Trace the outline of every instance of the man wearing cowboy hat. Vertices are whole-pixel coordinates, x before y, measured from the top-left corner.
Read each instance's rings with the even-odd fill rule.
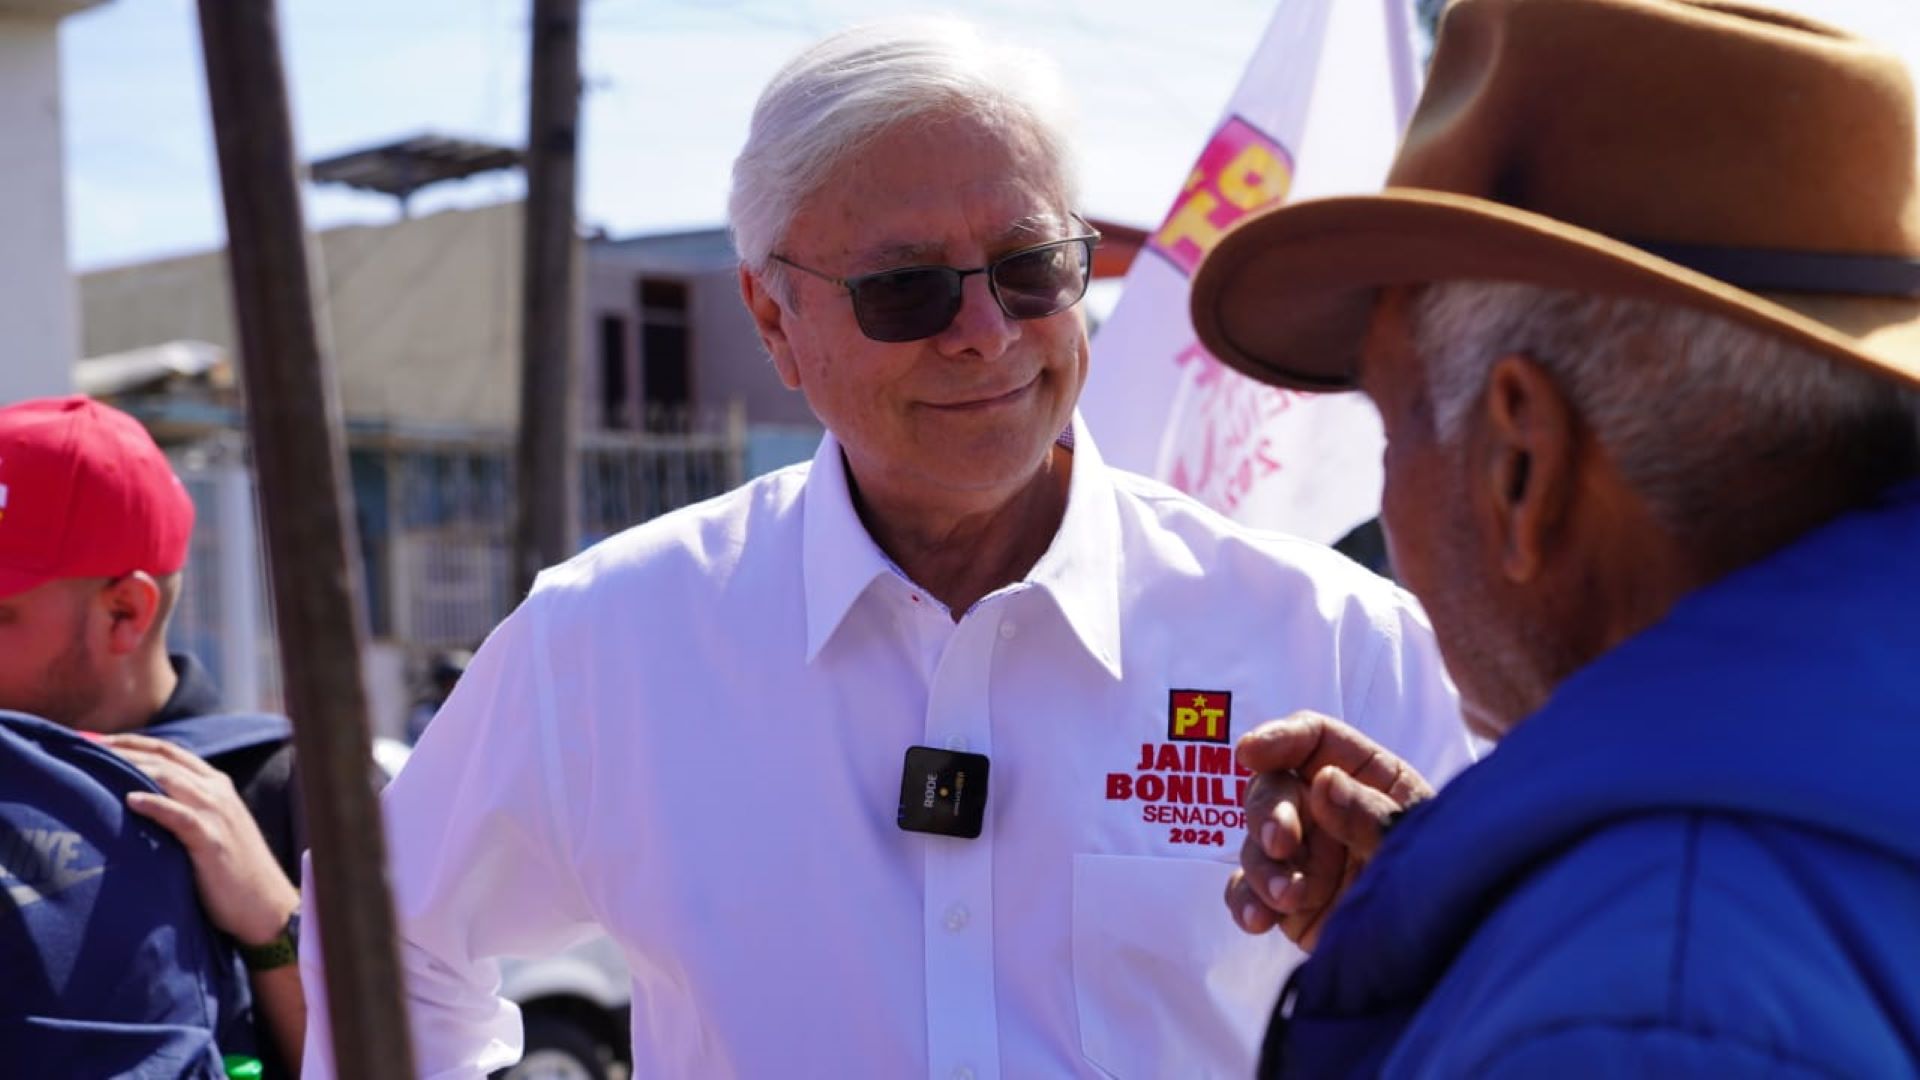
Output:
[[[1383,195],[1295,204],[1250,220],[1226,238],[1197,275],[1193,316],[1204,344],[1234,368],[1283,387],[1365,390],[1380,407],[1388,436],[1384,509],[1395,567],[1427,606],[1472,726],[1501,747],[1434,797],[1415,771],[1337,720],[1299,713],[1242,739],[1241,760],[1263,774],[1248,795],[1249,834],[1227,902],[1245,930],[1280,929],[1316,950],[1285,993],[1268,1040],[1267,1071],[1303,1075],[1912,1075],[1920,1063],[1920,512],[1920,195],[1912,89],[1900,61],[1863,42],[1784,14],[1730,4],[1667,0],[1457,0],[1444,17],[1429,83]]]

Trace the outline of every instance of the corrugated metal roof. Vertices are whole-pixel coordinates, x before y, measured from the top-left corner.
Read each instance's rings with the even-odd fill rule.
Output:
[[[525,154],[517,148],[437,135],[422,135],[395,142],[314,161],[309,166],[310,177],[317,182],[337,183],[403,198],[430,184],[521,165]]]

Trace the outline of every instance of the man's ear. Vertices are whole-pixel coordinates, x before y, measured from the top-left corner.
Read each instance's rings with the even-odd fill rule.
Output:
[[[1510,581],[1522,584],[1540,575],[1572,500],[1576,476],[1577,431],[1573,409],[1557,383],[1539,363],[1520,354],[1508,354],[1493,363],[1482,400],[1484,449],[1478,458],[1484,464],[1485,504],[1491,507],[1501,570]]]
[[[758,333],[784,385],[793,391],[800,388],[799,371],[785,327],[786,312],[770,283],[743,263],[738,272],[743,301],[753,319]]]
[[[136,571],[106,582],[96,600],[104,629],[107,648],[112,655],[129,655],[139,648],[156,626],[162,603],[162,589],[154,578],[144,572]]]

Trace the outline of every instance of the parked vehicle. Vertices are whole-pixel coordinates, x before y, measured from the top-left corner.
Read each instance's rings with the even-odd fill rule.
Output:
[[[496,1075],[496,1080],[609,1080],[630,1073],[630,977],[621,951],[605,936],[591,939],[562,953],[542,959],[511,961],[503,964],[502,993],[522,1008],[525,1030],[525,1051],[519,1064]]]

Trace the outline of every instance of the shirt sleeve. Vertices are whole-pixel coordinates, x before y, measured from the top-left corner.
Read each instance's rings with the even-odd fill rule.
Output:
[[[537,593],[494,631],[405,765],[383,794],[389,868],[418,1077],[479,1079],[519,1058],[522,1041],[519,1008],[499,997],[499,957],[552,954],[590,935],[594,922],[560,828],[562,795],[541,601]],[[304,1075],[312,1080],[335,1077],[317,917],[303,920],[302,966],[309,1008]],[[308,877],[305,910],[317,916]]]
[[[1373,611],[1370,648],[1342,651],[1363,657],[1358,678],[1351,680],[1346,720],[1413,766],[1436,789],[1479,757],[1479,747],[1464,725],[1456,689],[1445,668],[1432,631],[1423,611],[1409,594],[1395,588],[1390,603]]]

